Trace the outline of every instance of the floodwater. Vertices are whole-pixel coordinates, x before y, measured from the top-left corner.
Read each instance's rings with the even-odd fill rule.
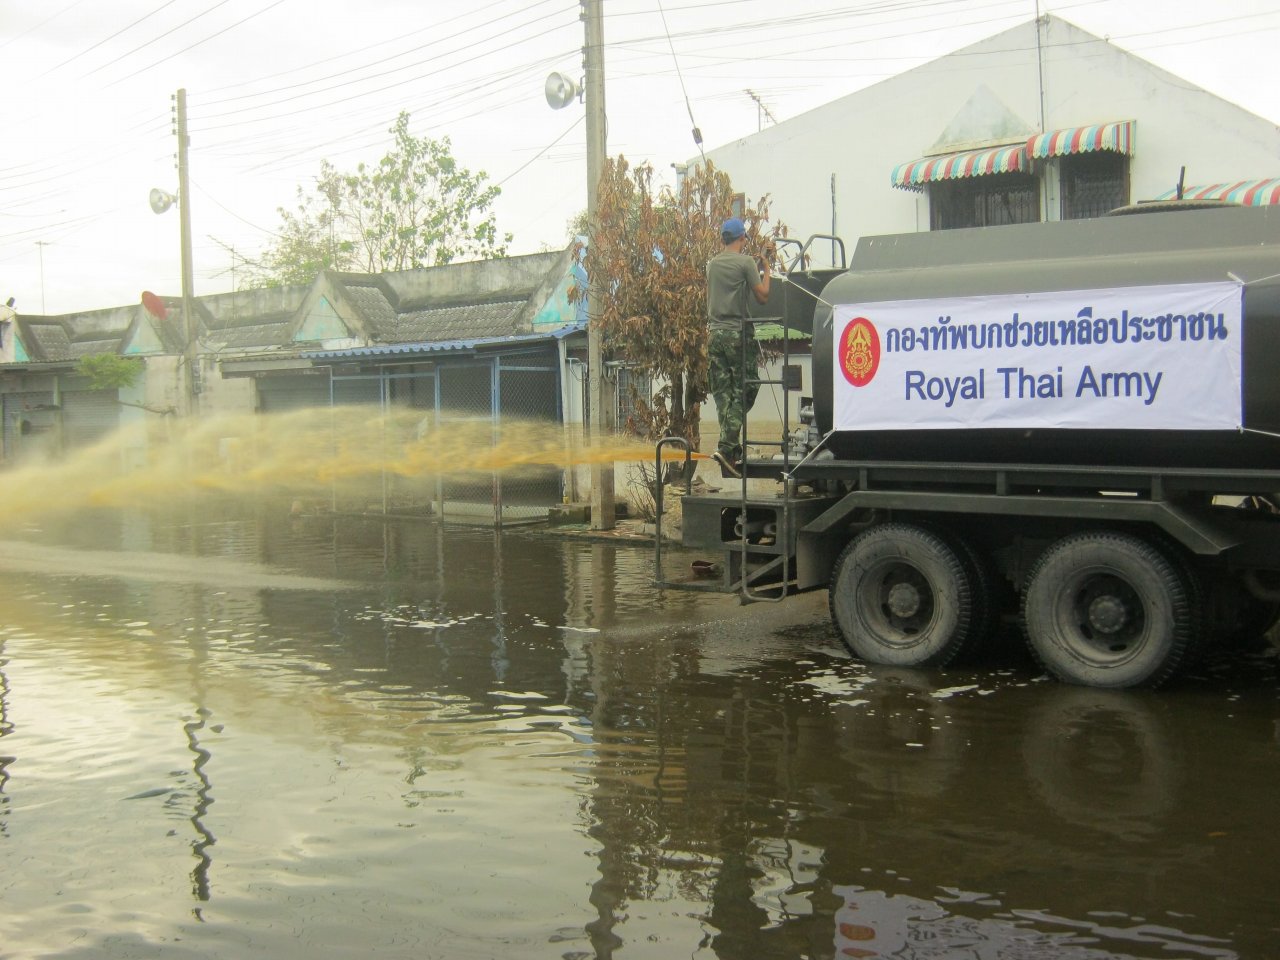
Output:
[[[653,591],[649,550],[491,528],[444,528],[428,522],[291,517],[286,507],[261,506],[248,515],[210,509],[76,513],[7,532],[0,558],[0,956],[86,958],[863,958],[1260,958],[1280,956],[1280,830],[1280,669],[1269,651],[1208,662],[1160,693],[1106,693],[1051,684],[1017,651],[1003,649],[989,664],[936,673],[868,668],[845,655],[827,622],[824,593],[744,607],[728,596]]]

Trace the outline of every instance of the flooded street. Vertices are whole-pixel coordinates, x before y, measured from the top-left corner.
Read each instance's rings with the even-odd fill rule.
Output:
[[[556,538],[535,531],[301,517],[264,506],[258,514],[113,512],[69,517],[5,534],[0,561],[0,957],[805,958],[1262,958],[1280,955],[1280,842],[1273,816],[1280,785],[1280,665],[1271,650],[1207,662],[1159,693],[1115,693],[1053,685],[1014,648],[991,652],[988,663],[935,673],[867,667],[848,658],[828,622],[825,592],[745,608],[728,596],[653,591],[649,548]]]

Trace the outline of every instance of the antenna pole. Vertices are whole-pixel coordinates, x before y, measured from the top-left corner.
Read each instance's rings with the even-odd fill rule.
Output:
[[[48,241],[35,241],[38,248],[39,254],[40,277],[41,289],[41,311],[42,315],[46,314],[44,269],[43,252],[44,246],[48,245]]]

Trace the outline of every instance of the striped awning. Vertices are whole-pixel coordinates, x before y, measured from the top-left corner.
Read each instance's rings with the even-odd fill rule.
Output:
[[[1183,187],[1183,199],[1226,201],[1248,206],[1274,205],[1280,203],[1280,177],[1270,179],[1246,180],[1201,186]],[[1158,200],[1174,200],[1178,191],[1174,187],[1154,199]]]
[[[1117,152],[1126,155],[1132,155],[1134,146],[1135,121],[1130,120],[1061,129],[1037,135],[1027,141],[1028,156],[1032,159],[1041,159],[1099,151]]]
[[[923,158],[894,166],[891,176],[892,186],[904,189],[922,190],[927,183],[944,180],[974,177],[991,174],[1023,171],[1026,167],[1025,145],[1018,144],[984,150],[964,152]]]

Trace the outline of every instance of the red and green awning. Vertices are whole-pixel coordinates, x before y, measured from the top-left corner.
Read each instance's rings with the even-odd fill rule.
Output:
[[[1107,151],[1133,155],[1136,121],[1129,120],[1061,129],[1033,136],[1024,142],[985,149],[926,157],[894,166],[890,180],[894,187],[919,191],[932,182],[1028,170],[1032,160],[1100,151]]]
[[[1027,152],[1030,159],[1042,159],[1101,151],[1106,151],[1132,155],[1134,146],[1135,120],[1124,121],[1065,128],[1037,135],[1027,140]]]
[[[1200,186],[1184,187],[1182,195],[1184,199],[1226,201],[1248,206],[1260,206],[1280,204],[1280,178],[1244,180]],[[1171,200],[1176,198],[1177,192],[1175,187],[1155,198],[1157,200]]]
[[[1023,171],[1026,167],[1025,145],[1018,144],[985,150],[971,151],[923,158],[896,166],[891,176],[893,186],[905,189],[921,190],[927,183],[944,180],[958,179],[1000,173]]]

